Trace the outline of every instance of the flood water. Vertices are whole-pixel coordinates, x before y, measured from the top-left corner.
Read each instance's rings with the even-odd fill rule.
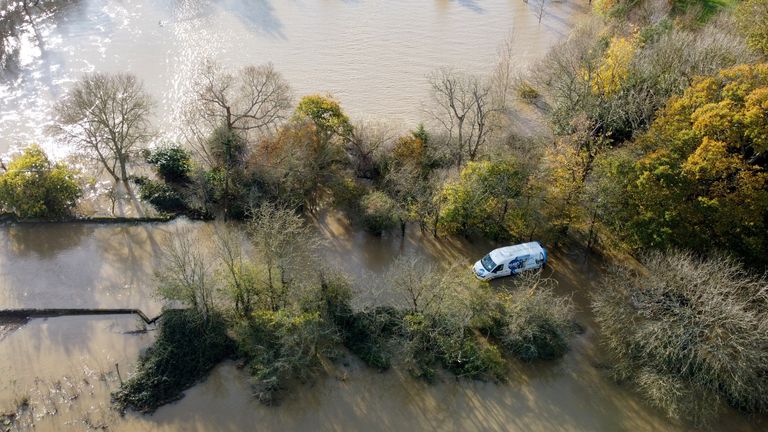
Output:
[[[181,124],[180,113],[187,99],[190,82],[202,60],[211,58],[230,68],[272,62],[294,88],[297,96],[313,93],[333,93],[353,118],[375,118],[412,127],[425,117],[421,108],[428,99],[428,86],[425,76],[439,66],[459,67],[476,73],[487,73],[495,62],[497,46],[511,34],[518,66],[525,65],[567,34],[585,12],[585,2],[549,1],[539,24],[536,1],[510,0],[436,0],[430,1],[386,0],[75,0],[52,18],[41,20],[25,39],[20,55],[20,64],[0,80],[0,155],[13,146],[39,142],[51,151],[60,150],[42,134],[44,125],[50,121],[53,103],[64,95],[68,87],[85,72],[131,72],[141,78],[156,101],[156,125],[169,140],[177,137]]]
[[[565,358],[551,363],[513,364],[508,383],[501,384],[445,379],[432,386],[410,378],[404,371],[374,372],[353,358],[343,359],[328,376],[313,384],[295,388],[279,407],[264,407],[251,396],[246,375],[228,362],[217,367],[209,378],[186,392],[186,397],[147,416],[130,413],[121,418],[109,405],[109,393],[120,385],[114,366],[117,362],[124,377],[129,374],[140,350],[152,344],[153,332],[133,334],[140,324],[132,317],[76,317],[32,320],[0,338],[0,413],[10,411],[20,396],[30,396],[30,406],[20,418],[21,431],[31,424],[39,431],[78,430],[105,425],[117,431],[193,431],[250,430],[257,424],[260,430],[393,430],[636,431],[685,430],[636,398],[633,393],[612,382],[601,368],[595,331],[588,308],[588,297],[600,272],[600,262],[575,250],[558,250],[551,259],[550,275],[558,281],[558,294],[572,296],[578,308],[577,321],[585,327],[585,333],[574,337]],[[182,220],[162,225],[21,225],[0,227],[0,300],[18,305],[139,307],[155,311],[161,306],[152,296],[152,268],[169,235],[180,229],[194,230],[203,237],[212,235],[213,225]],[[488,243],[434,238],[409,225],[405,239],[396,234],[378,237],[354,228],[336,215],[322,215],[311,222],[326,241],[321,254],[352,274],[359,289],[364,291],[372,275],[379,274],[400,254],[416,255],[440,264],[470,264],[494,245]],[[729,410],[716,429],[734,431],[765,431],[765,420],[750,420]]]

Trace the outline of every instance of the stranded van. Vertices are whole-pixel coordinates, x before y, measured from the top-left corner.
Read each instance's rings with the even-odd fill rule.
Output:
[[[524,271],[540,269],[545,265],[547,258],[547,252],[537,241],[527,243],[504,247],[493,250],[487,255],[475,263],[473,269],[477,278],[483,280],[490,280],[495,278],[517,274]]]

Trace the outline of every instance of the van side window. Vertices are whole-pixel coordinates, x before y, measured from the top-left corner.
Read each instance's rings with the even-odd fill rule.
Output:
[[[493,271],[493,273],[495,273],[499,271],[503,268],[503,264],[501,264],[497,266]]]

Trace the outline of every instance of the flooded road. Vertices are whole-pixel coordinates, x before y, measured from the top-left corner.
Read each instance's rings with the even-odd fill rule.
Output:
[[[231,68],[271,61],[293,87],[297,96],[326,92],[335,95],[353,118],[371,117],[412,127],[425,117],[421,106],[428,101],[428,86],[425,76],[437,67],[452,66],[478,73],[489,72],[496,59],[498,45],[511,34],[517,63],[522,66],[541,55],[583,18],[587,2],[549,1],[539,23],[537,1],[507,0],[440,0],[434,1],[378,0],[75,0],[51,18],[40,21],[23,43],[18,64],[0,78],[0,155],[11,147],[38,142],[55,154],[63,152],[43,135],[43,126],[50,121],[53,103],[64,95],[68,87],[85,72],[128,72],[138,75],[156,100],[155,123],[169,140],[177,137],[191,79],[203,59],[212,58]]]
[[[661,413],[638,400],[631,392],[612,382],[600,367],[595,331],[586,302],[600,270],[597,261],[585,261],[581,250],[561,250],[554,253],[549,268],[559,283],[558,294],[573,296],[579,310],[577,320],[587,328],[584,334],[573,337],[570,352],[561,360],[530,365],[513,362],[509,382],[502,384],[446,379],[432,386],[412,379],[404,371],[374,372],[352,357],[339,362],[337,371],[311,385],[296,387],[279,407],[264,407],[251,396],[246,375],[229,362],[220,365],[207,380],[187,391],[182,401],[163,407],[149,417],[130,413],[123,418],[109,408],[109,393],[120,384],[113,364],[118,363],[124,378],[129,374],[139,351],[151,344],[153,333],[130,333],[138,328],[138,319],[127,317],[79,317],[33,320],[0,339],[0,414],[13,409],[18,398],[28,394],[31,406],[20,419],[35,423],[35,431],[85,430],[94,425],[108,425],[110,431],[223,431],[251,430],[257,424],[261,430],[407,430],[620,431],[687,430],[671,424]],[[158,308],[161,304],[152,298],[152,265],[169,234],[180,228],[190,228],[204,236],[213,234],[211,225],[180,220],[169,224],[133,226],[92,225],[1,226],[0,297],[28,304],[51,298],[50,303]],[[377,237],[352,227],[338,217],[325,215],[312,221],[326,241],[322,254],[352,274],[360,291],[365,290],[371,274],[380,274],[399,254],[415,254],[437,263],[469,264],[495,245],[452,239],[435,239],[410,225],[404,239],[398,233]],[[715,430],[744,431],[766,430],[766,421],[751,420],[729,411]],[[25,245],[36,244],[36,248],[14,249],[14,239],[25,239]],[[46,242],[45,238],[68,238],[68,241]],[[9,291],[27,289],[25,296]]]

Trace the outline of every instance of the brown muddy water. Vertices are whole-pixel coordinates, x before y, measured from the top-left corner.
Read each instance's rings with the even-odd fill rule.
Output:
[[[186,392],[186,397],[147,416],[129,413],[123,418],[109,407],[109,393],[120,385],[114,364],[118,363],[123,378],[129,374],[139,352],[153,342],[153,333],[135,333],[140,327],[138,320],[130,317],[75,317],[32,320],[0,338],[0,414],[17,414],[15,429],[49,431],[102,428],[119,431],[213,431],[266,430],[392,430],[637,431],[686,430],[686,426],[671,424],[661,413],[641,402],[634,394],[609,380],[601,368],[595,332],[586,303],[600,269],[599,260],[585,260],[582,251],[574,249],[554,252],[549,270],[558,281],[560,295],[572,295],[580,310],[577,319],[587,330],[573,339],[569,353],[559,361],[529,365],[513,363],[509,383],[497,384],[445,378],[433,386],[415,380],[399,369],[378,374],[351,357],[339,362],[335,371],[311,385],[297,387],[279,407],[264,407],[251,397],[246,375],[230,362],[221,365],[204,381]],[[152,266],[169,235],[179,228],[192,229],[204,236],[212,234],[212,225],[182,221],[161,225],[122,226],[102,225],[21,225],[0,227],[0,304],[27,306],[121,306],[158,310],[161,304],[152,298]],[[469,264],[494,246],[487,243],[433,238],[410,226],[404,239],[397,234],[377,237],[351,227],[341,218],[326,215],[312,221],[326,240],[322,254],[353,275],[361,291],[400,254],[418,255],[438,263]],[[768,424],[729,411],[714,429],[733,431],[765,431]],[[26,408],[20,401],[30,399]]]
[[[0,155],[15,146],[37,142],[54,154],[67,154],[43,134],[44,127],[51,119],[53,105],[84,72],[128,72],[138,75],[157,102],[155,123],[166,140],[178,138],[182,110],[189,98],[189,85],[203,59],[211,58],[230,68],[272,62],[293,87],[297,96],[314,93],[332,93],[353,118],[373,118],[411,127],[425,118],[422,108],[429,98],[426,75],[437,67],[451,66],[477,73],[491,72],[499,44],[511,34],[517,65],[523,67],[566,35],[587,10],[586,2],[547,0],[541,22],[538,17],[538,0],[437,0],[429,1],[395,0],[76,0],[52,17],[41,19],[26,32],[20,47],[19,63],[0,75]]]

